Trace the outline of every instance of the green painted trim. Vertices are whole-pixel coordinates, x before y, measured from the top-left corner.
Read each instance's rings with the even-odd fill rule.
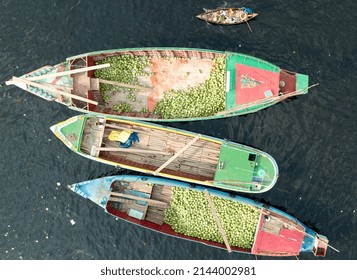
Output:
[[[227,56],[227,65],[234,65],[234,69],[237,63],[252,67],[253,67],[269,71],[279,73],[280,71],[280,67],[262,59],[247,55],[233,52],[226,52]]]
[[[83,129],[86,118],[85,116],[79,116],[75,121],[64,125],[60,130],[60,131],[63,135],[73,146],[73,147],[77,152],[80,151],[80,147],[83,131]]]
[[[251,56],[243,54],[230,52],[226,52],[227,57],[226,68],[226,72],[230,74],[229,82],[230,80],[229,90],[226,94],[226,109],[228,110],[234,108],[236,105],[236,64],[240,64],[260,69],[270,71],[276,73],[280,73],[280,67],[273,64],[264,60]]]
[[[308,93],[308,89],[307,89],[309,85],[309,76],[304,74],[300,74],[296,73],[296,90],[299,91],[301,90],[301,93],[306,94]]]

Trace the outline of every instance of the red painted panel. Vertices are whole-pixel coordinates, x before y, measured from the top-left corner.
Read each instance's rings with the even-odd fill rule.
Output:
[[[280,230],[279,235],[264,231],[262,228],[265,221],[263,217],[262,217],[256,237],[255,243],[252,249],[252,254],[261,255],[281,255],[286,256],[290,255],[293,256],[299,254],[302,243],[304,237],[304,233],[295,229],[281,227]]]
[[[278,95],[279,85],[279,73],[269,71],[245,65],[240,64],[236,64],[236,104],[242,104],[261,100],[266,98],[264,92],[271,90],[274,97]]]

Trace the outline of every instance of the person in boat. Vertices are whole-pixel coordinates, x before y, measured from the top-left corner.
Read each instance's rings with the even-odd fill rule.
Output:
[[[108,137],[109,140],[112,141],[118,142],[120,148],[127,148],[131,147],[133,143],[139,142],[139,140],[138,133],[130,130],[117,131],[113,130],[114,131],[111,131]]]
[[[242,8],[245,13],[249,15],[253,14],[253,13],[252,9],[244,7]]]
[[[227,18],[227,14],[226,11],[222,10],[220,13],[220,15],[218,19],[218,22],[225,22]]]

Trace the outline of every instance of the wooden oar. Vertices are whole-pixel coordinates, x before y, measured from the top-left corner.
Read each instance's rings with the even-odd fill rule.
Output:
[[[114,196],[126,198],[135,200],[139,200],[143,201],[148,202],[149,205],[154,206],[159,206],[165,208],[169,207],[167,206],[169,205],[165,202],[160,201],[147,198],[132,195],[121,193],[113,192],[109,193]]]
[[[244,21],[246,22],[250,30],[251,33],[252,31],[252,30],[248,22],[248,20]]]
[[[201,135],[199,134],[187,144],[180,150],[176,153],[168,160],[163,164],[154,172],[153,173],[156,177],[157,175],[157,174],[174,160],[180,155],[193,144],[200,138],[201,138]]]
[[[212,201],[207,189],[205,189],[204,192],[205,195],[210,207],[217,225],[221,235],[222,235],[222,237],[229,253],[232,251],[227,238],[224,230],[220,222],[218,215],[214,206],[213,201]]]
[[[56,94],[61,95],[75,99],[89,103],[94,105],[98,105],[98,102],[79,96],[60,90],[59,90],[55,88],[40,84],[40,83],[30,81],[26,79],[14,77],[13,76],[12,80],[19,83],[22,83],[35,87],[51,92],[55,93]]]

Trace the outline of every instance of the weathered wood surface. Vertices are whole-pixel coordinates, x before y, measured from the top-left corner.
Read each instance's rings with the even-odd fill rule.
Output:
[[[108,118],[104,126],[103,141],[97,151],[100,152],[99,157],[108,160],[122,164],[144,169],[157,174],[161,172],[166,172],[180,176],[181,171],[184,177],[190,174],[189,178],[205,177],[205,180],[213,179],[215,174],[220,152],[220,148],[221,144],[200,137],[194,138],[195,135],[186,135],[152,127],[148,127],[130,124],[125,122],[116,122]],[[109,141],[108,137],[113,130],[123,130],[127,129],[138,133],[139,138],[139,142],[135,142],[130,148],[122,148],[118,147],[116,142]]]
[[[60,96],[61,95],[75,99],[85,102],[95,105],[98,105],[98,102],[79,96],[60,90],[56,89],[54,84],[53,87],[45,85],[35,82],[33,82],[27,79],[18,78],[16,77],[12,77],[13,81],[20,83],[22,83],[35,87],[51,92],[55,93],[55,94]]]
[[[34,81],[57,77],[69,75],[95,70],[105,68],[110,67],[110,64],[109,63],[98,65],[86,67],[72,70],[64,71],[53,73],[37,76],[26,78],[27,80]]]
[[[217,213],[213,202],[207,190],[207,188],[204,192],[204,193],[206,197],[212,212],[217,225],[221,235],[222,235],[222,237],[229,253],[232,251],[228,241],[227,237],[223,228],[221,224]]]
[[[165,208],[168,206],[167,203],[152,199],[150,199],[142,197],[126,194],[123,193],[111,192],[111,195],[114,196],[131,199],[134,200],[139,200],[143,201],[148,202],[149,205],[152,206],[164,207]]]
[[[200,138],[201,138],[201,135],[198,135],[193,139],[174,155],[168,160],[164,163],[156,170],[155,169],[154,175],[156,175],[173,161],[178,157],[187,149]]]

